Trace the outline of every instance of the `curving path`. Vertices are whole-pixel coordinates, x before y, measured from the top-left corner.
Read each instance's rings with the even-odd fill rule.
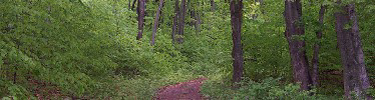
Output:
[[[159,90],[155,98],[153,99],[158,100],[202,100],[204,99],[202,95],[198,92],[200,92],[200,88],[201,86],[203,81],[207,79],[205,78],[200,78],[186,82],[182,82],[177,84],[164,87]]]

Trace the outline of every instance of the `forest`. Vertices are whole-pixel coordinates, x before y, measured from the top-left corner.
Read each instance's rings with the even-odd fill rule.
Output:
[[[375,0],[369,0],[0,0],[0,100],[7,100],[373,100],[375,96],[375,22]]]

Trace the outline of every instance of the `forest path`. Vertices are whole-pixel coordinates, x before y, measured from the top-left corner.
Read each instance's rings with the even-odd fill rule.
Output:
[[[206,78],[199,78],[197,79],[191,80],[187,82],[181,82],[174,85],[172,85],[166,86],[160,89],[157,94],[155,100],[204,100],[203,95],[200,94],[200,88],[204,80],[206,80]]]

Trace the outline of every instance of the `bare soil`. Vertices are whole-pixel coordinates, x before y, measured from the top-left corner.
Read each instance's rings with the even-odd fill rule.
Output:
[[[200,78],[192,80],[185,82],[178,83],[174,85],[166,86],[160,89],[154,99],[157,100],[202,100],[204,99],[203,95],[200,94],[200,88],[204,80],[206,80],[206,78]]]

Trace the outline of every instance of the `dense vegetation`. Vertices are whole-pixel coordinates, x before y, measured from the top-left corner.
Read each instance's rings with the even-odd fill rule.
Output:
[[[340,7],[346,4],[355,4],[356,11],[367,73],[371,86],[375,85],[375,34],[373,30],[375,22],[375,18],[371,16],[375,11],[375,0],[343,0],[341,5],[332,0],[301,0],[302,14],[300,24],[304,26],[305,34],[294,38],[306,41],[305,48],[308,62],[312,67],[312,61],[315,43],[320,43],[319,60],[319,84],[305,91],[301,91],[299,84],[295,82],[288,42],[284,34],[287,28],[284,13],[286,0],[180,0],[174,1],[166,0],[162,3],[159,20],[154,21],[158,11],[161,0],[4,0],[0,0],[0,99],[55,99],[59,98],[92,99],[126,99],[135,100],[152,99],[159,87],[200,77],[204,77],[208,79],[202,88],[202,94],[209,98],[216,99],[272,99],[331,99],[344,98],[344,83],[343,76],[344,72],[335,27],[336,20],[335,13],[340,12]],[[243,72],[240,82],[232,84],[233,61],[232,54],[232,31],[230,2],[243,2],[241,34],[240,48],[243,52]],[[319,23],[319,12],[322,5],[326,7],[323,24]],[[375,96],[375,90],[371,87],[366,90],[368,95]],[[318,39],[316,34],[319,30],[323,32],[322,38]],[[149,43],[155,33],[155,44]],[[344,28],[351,28],[351,23]],[[145,3],[143,11],[141,3]],[[144,22],[140,23],[141,17]],[[160,24],[154,25],[155,21]],[[310,66],[308,70],[313,70]]]

